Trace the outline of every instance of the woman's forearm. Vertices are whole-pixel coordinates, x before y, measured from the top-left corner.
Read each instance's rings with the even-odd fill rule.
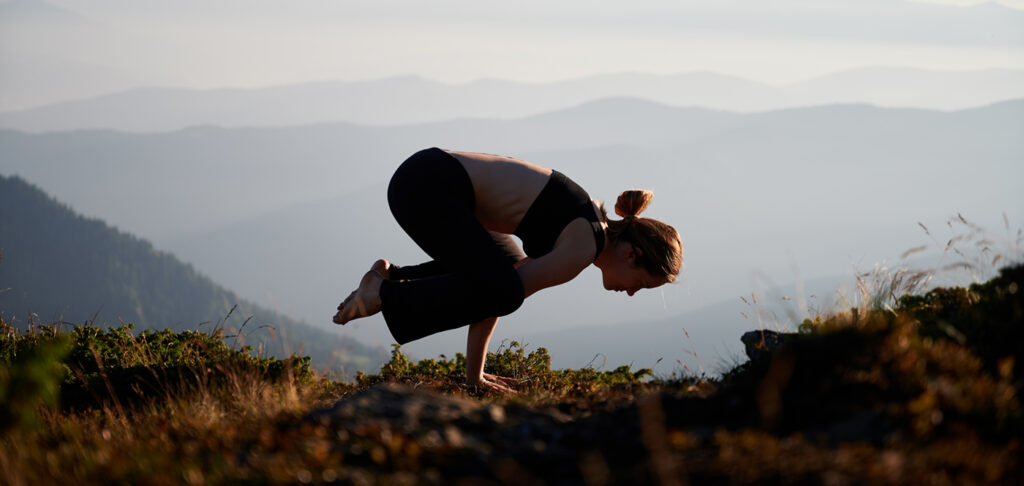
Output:
[[[492,317],[470,325],[467,340],[467,360],[466,365],[467,381],[472,384],[478,384],[483,378],[483,369],[489,343],[492,334],[498,320],[498,317]]]

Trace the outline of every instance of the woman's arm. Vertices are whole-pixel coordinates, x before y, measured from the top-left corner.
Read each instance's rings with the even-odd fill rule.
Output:
[[[505,385],[513,384],[514,380],[487,374],[483,372],[484,364],[490,339],[497,322],[498,317],[492,317],[470,325],[467,341],[467,358],[466,367],[468,384],[482,387],[490,391],[505,394],[511,394],[515,392]]]
[[[470,325],[467,340],[467,355],[466,368],[468,384],[479,386],[490,391],[508,395],[516,392],[507,385],[514,385],[517,380],[488,374],[483,372],[489,342],[499,317],[491,317]],[[588,263],[580,264],[574,261],[571,253],[553,251],[535,260],[526,260],[519,262],[516,266],[524,286],[526,297],[538,290],[563,283],[575,277]]]
[[[524,287],[526,297],[542,289],[562,284],[574,278],[595,259],[596,246],[590,224],[586,220],[579,218],[570,223],[559,237],[552,251],[536,259],[527,262],[516,268]]]
[[[483,372],[489,342],[498,321],[498,317],[492,317],[470,325],[467,341],[467,382],[472,385],[482,386],[492,391],[505,394],[515,393],[504,385],[512,385],[518,380],[489,374]],[[513,266],[517,269],[531,261],[530,257],[524,257]]]
[[[564,283],[575,277],[594,260],[596,248],[589,223],[581,218],[569,224],[558,239],[552,251],[536,259],[526,258],[516,263],[515,267],[524,286],[525,297],[542,289]],[[469,384],[482,386],[492,391],[503,393],[515,393],[506,386],[516,383],[514,379],[495,376],[484,373],[483,369],[489,341],[499,318],[493,317],[471,324],[467,339],[467,380]]]

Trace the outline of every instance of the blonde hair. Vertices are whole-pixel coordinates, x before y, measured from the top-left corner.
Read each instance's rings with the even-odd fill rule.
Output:
[[[683,247],[679,234],[673,227],[655,219],[638,217],[650,204],[653,198],[653,192],[648,190],[626,190],[619,195],[614,208],[616,214],[624,219],[618,220],[609,220],[603,204],[598,202],[602,215],[608,226],[609,245],[626,242],[641,250],[642,254],[638,256],[635,262],[654,276],[665,276],[669,282],[675,281],[680,271],[683,255]]]

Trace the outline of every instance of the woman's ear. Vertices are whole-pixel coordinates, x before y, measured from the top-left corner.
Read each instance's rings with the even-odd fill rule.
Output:
[[[643,256],[643,250],[632,245],[630,245],[630,249],[627,255],[627,257],[630,261],[634,261],[635,259]]]

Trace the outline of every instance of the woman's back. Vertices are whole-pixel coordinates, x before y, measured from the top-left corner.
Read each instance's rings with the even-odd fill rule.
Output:
[[[462,164],[470,178],[474,189],[477,219],[487,230],[510,234],[516,229],[533,202],[547,183],[552,171],[548,168],[513,158],[488,154],[461,152],[448,152]]]

